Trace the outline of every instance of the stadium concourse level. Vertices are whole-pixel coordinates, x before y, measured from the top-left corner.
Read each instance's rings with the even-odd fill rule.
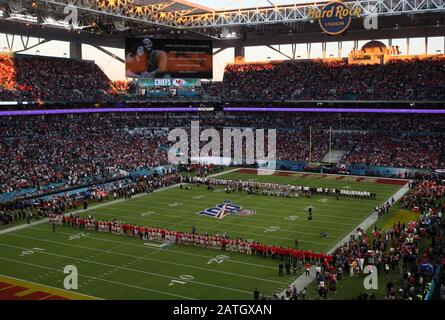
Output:
[[[204,82],[193,98],[202,99],[216,97],[219,102],[236,101],[332,100],[394,101],[445,101],[445,59],[437,56],[425,59],[391,60],[386,64],[378,65],[350,65],[344,60],[302,60],[278,62],[234,64],[226,65],[223,82]],[[142,95],[135,87],[134,82],[120,81],[112,82],[94,62],[60,58],[16,54],[12,55],[2,54],[0,58],[0,100],[7,101],[15,100],[28,101],[64,101],[72,102],[81,101],[110,102],[128,99],[147,100],[154,99],[169,100],[188,98],[179,95],[175,96],[170,93],[163,97]]]
[[[167,139],[168,129],[180,127],[190,129],[190,120],[200,120],[200,128],[213,127],[221,129],[225,127],[277,128],[277,159],[308,163],[310,157],[309,146],[311,141],[311,162],[320,162],[329,151],[329,128],[332,127],[332,149],[346,151],[338,164],[339,168],[351,165],[369,165],[402,168],[412,168],[433,170],[445,168],[445,158],[443,116],[420,115],[412,116],[344,114],[324,114],[312,115],[273,113],[224,114],[172,113],[154,114],[122,113],[118,114],[95,114],[0,117],[0,200],[20,196],[33,196],[125,177],[131,173],[168,164],[167,150],[171,144]]]

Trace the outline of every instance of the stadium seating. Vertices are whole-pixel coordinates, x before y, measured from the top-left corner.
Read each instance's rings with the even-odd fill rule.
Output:
[[[274,101],[293,100],[353,100],[376,101],[445,101],[445,59],[437,58],[426,59],[392,60],[383,65],[350,65],[344,60],[323,61],[319,60],[305,60],[259,63],[230,64],[226,66],[223,82],[203,82],[201,92],[193,92],[193,98],[202,92],[203,97],[219,97],[222,101],[233,100]],[[94,62],[38,56],[16,55],[0,55],[0,100],[18,99],[56,101],[110,101],[117,100],[130,91],[128,82],[124,81],[111,82],[98,66]],[[142,98],[149,100],[158,99],[160,95],[152,94]],[[190,94],[178,94],[177,99],[187,98]],[[168,95],[168,100],[176,98]]]
[[[67,101],[91,101],[106,98],[108,94],[113,92],[111,82],[103,72],[94,62],[89,61],[39,56],[19,55],[12,56],[6,55],[0,55],[0,73],[2,77],[0,84],[0,99],[5,100],[13,98],[19,98],[23,100]],[[7,89],[7,93],[2,92]]]
[[[224,76],[223,85],[223,96],[227,99],[253,99],[282,100],[286,99],[303,100],[439,100],[445,100],[445,93],[443,89],[445,85],[445,60],[436,58],[421,60],[395,60],[383,65],[350,65],[344,60],[325,62],[316,60],[237,64],[227,65]]]
[[[190,127],[190,120],[199,120],[202,128],[209,127],[224,128],[229,123],[234,127],[277,128],[277,159],[297,161],[305,163],[322,161],[329,150],[329,128],[332,127],[332,148],[346,151],[339,165],[362,164],[393,167],[434,169],[445,168],[445,156],[443,145],[443,118],[439,116],[377,116],[323,114],[307,116],[300,115],[255,113],[240,115],[235,119],[232,113],[222,117],[186,114],[169,115],[138,114],[104,115],[92,114],[69,116],[47,116],[44,121],[37,117],[0,118],[0,125],[3,129],[0,133],[0,193],[14,195],[38,193],[91,183],[120,176],[125,173],[153,167],[167,163],[167,135],[163,128]],[[387,129],[388,133],[381,133],[381,129]],[[309,146],[311,141],[311,155]]]

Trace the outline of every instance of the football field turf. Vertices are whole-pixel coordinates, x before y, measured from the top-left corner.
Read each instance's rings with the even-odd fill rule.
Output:
[[[278,260],[182,245],[173,245],[167,248],[160,248],[160,244],[120,235],[59,226],[54,234],[49,224],[40,224],[0,235],[0,274],[63,290],[64,266],[75,265],[79,273],[79,287],[77,293],[104,299],[252,299],[252,292],[255,288],[269,296],[286,288],[297,276],[278,276]],[[226,193],[223,189],[208,190],[203,186],[186,190],[175,187],[131,199],[114,202],[99,208],[92,208],[82,215],[91,214],[98,220],[111,220],[115,218],[128,223],[188,232],[195,226],[198,233],[226,233],[232,238],[239,237],[292,248],[296,236],[299,241],[299,248],[325,252],[329,250],[372,212],[375,206],[384,202],[402,186],[395,180],[281,172],[272,176],[259,176],[245,169],[219,176],[226,179],[247,179],[275,183],[369,191],[377,194],[376,200],[341,198],[322,196],[291,198],[257,195],[249,195],[245,192]],[[197,213],[227,201],[251,210],[255,210],[255,215],[227,215],[221,220]],[[313,221],[307,220],[307,210],[309,206],[313,206]],[[322,231],[329,233],[325,239],[320,236]],[[0,300],[2,290],[0,285]]]

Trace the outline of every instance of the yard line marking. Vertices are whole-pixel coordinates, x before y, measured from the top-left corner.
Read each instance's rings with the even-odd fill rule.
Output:
[[[138,247],[142,248],[151,249],[146,247],[142,245],[140,245],[126,241],[119,241],[102,238],[87,236],[86,238],[103,241],[107,242],[118,243],[122,245],[125,245]],[[261,264],[244,262],[242,261],[232,259],[228,259],[227,262],[231,262],[241,264],[257,267],[266,268],[276,270],[276,267],[273,267]],[[171,252],[190,256],[194,256],[209,259],[209,258],[213,258],[213,256],[209,256],[192,253],[182,251],[170,250],[168,251]],[[30,229],[43,231],[46,232],[52,232],[51,230],[34,227],[30,228]],[[59,230],[58,233],[69,235],[74,233],[61,232]]]
[[[165,217],[169,217],[173,218],[177,220],[178,216],[168,215],[169,214],[160,213],[157,218],[153,218],[145,219],[142,217],[137,217],[138,220],[151,221],[161,221],[166,223],[170,223],[160,218]],[[223,222],[219,222],[219,224],[224,224],[242,226],[263,229],[267,226],[252,226],[251,224],[235,223],[225,221]],[[255,219],[255,222],[260,222],[265,224],[276,223],[280,223],[280,222],[270,220],[266,221],[258,221],[258,219]],[[300,227],[304,228],[309,227],[316,228],[320,228],[320,226],[315,226],[303,225],[299,224],[294,227]],[[185,219],[183,220],[178,220],[182,222],[174,222],[174,224],[186,226],[184,222],[187,220],[193,220],[191,219]],[[338,231],[342,232],[348,231],[344,229],[332,228],[325,228],[323,229]],[[118,208],[108,208],[107,211],[111,210],[115,210],[121,212],[125,210]],[[212,224],[211,218],[207,221],[204,220],[199,222],[201,223]],[[299,233],[311,235],[319,235],[319,233],[307,233],[299,231]],[[281,229],[281,231],[295,232],[295,230]],[[111,215],[101,212],[97,212],[97,214],[102,215]],[[325,220],[322,221],[317,219],[316,222],[325,222],[332,223]],[[348,230],[352,223],[347,223]],[[290,223],[281,222],[281,224],[288,225]],[[131,218],[136,218],[132,216],[128,216]],[[262,211],[265,208],[261,208]],[[196,216],[192,217],[196,219]],[[282,217],[276,217],[278,219]],[[239,221],[244,221],[243,219]]]
[[[120,207],[130,207],[137,208],[142,207],[146,209],[147,205],[149,205],[156,209],[162,210],[166,210],[165,206],[166,204],[162,202],[162,206],[157,206],[158,202],[155,204],[149,203],[151,204],[140,205],[136,205],[133,200],[125,203],[125,206]],[[325,214],[325,213],[318,214],[322,217],[328,217],[350,221],[357,221],[357,219],[349,216],[345,216],[337,215],[337,216]],[[271,212],[275,212],[278,210],[268,208],[264,208],[262,210]],[[183,205],[182,207],[192,208],[197,211],[196,206]],[[261,213],[260,217],[261,216],[267,216],[276,217],[278,216],[269,214]],[[362,213],[353,213],[357,216],[363,217],[366,213],[360,214]],[[344,205],[335,206],[340,209],[344,209]],[[284,207],[289,208],[293,207],[290,205],[284,205]],[[109,208],[107,209],[116,210],[123,208]],[[343,223],[339,222],[335,224],[339,224],[350,225],[347,223]],[[298,207],[296,209],[304,211],[304,208]],[[260,199],[255,199],[256,204]],[[330,208],[334,206],[332,206],[324,206]],[[161,213],[162,215],[166,215],[165,213]],[[283,208],[283,204],[280,208],[281,209]],[[362,203],[361,208],[364,207]],[[215,201],[219,201],[216,198]],[[375,207],[373,205],[371,209]],[[321,205],[317,207],[322,207]],[[166,201],[169,199],[165,199]]]
[[[348,233],[338,242],[328,250],[327,254],[331,254],[340,246],[349,241],[351,235],[354,234],[358,227],[360,227],[366,230],[378,221],[378,213],[374,210]],[[409,190],[408,184],[413,180],[411,180],[400,188],[394,193],[385,201],[382,204],[389,202],[392,198],[395,200],[394,204],[401,199]],[[302,275],[288,286],[296,285],[297,289],[301,290],[301,288],[309,286],[309,284],[315,280],[315,276],[309,279]],[[285,296],[285,290],[280,293],[281,298]],[[311,275],[315,274],[311,270]],[[314,268],[316,266],[311,266]]]
[[[84,277],[90,280],[97,280],[114,284],[121,286],[125,286],[142,290],[154,292],[179,298],[182,298],[190,300],[196,300],[198,299],[170,293],[153,289],[150,289],[129,284],[119,282],[100,278],[92,276],[88,276],[79,274],[80,277]],[[43,269],[52,270],[58,272],[63,272],[63,270],[57,269],[36,264],[21,261],[2,257],[0,257],[0,260],[2,260],[20,264],[27,265]],[[95,296],[89,296],[100,300],[104,300],[103,298],[93,297]],[[88,295],[77,293],[81,295],[88,296]],[[62,288],[58,290],[63,290]]]
[[[348,223],[344,222],[340,222],[329,220],[324,219],[322,220],[318,218],[323,217],[339,218],[336,216],[319,213],[317,214],[317,218],[316,222],[325,223],[329,223],[347,226],[349,230],[349,227],[353,222]],[[280,220],[281,216],[277,215],[266,214],[262,212],[261,213],[257,213],[255,217],[255,222],[265,223],[276,223],[276,219],[275,221],[261,218],[264,216],[273,217]],[[177,220],[179,216],[177,215],[170,215],[161,211],[156,217],[152,217],[148,219],[153,220],[158,219],[162,217],[170,217],[173,219]],[[197,216],[190,213],[190,219],[180,219],[181,223],[189,220],[193,220]],[[109,211],[112,210],[122,212],[126,210],[120,208],[108,208],[105,210]],[[271,210],[262,206],[261,211],[275,211],[277,210]],[[347,218],[346,220],[357,222],[357,218]],[[330,228],[331,230],[344,231],[344,229]],[[297,211],[301,216],[305,213],[302,211]],[[127,212],[130,214],[139,214],[139,212]],[[258,200],[256,206],[257,208],[259,203],[265,203]],[[158,209],[166,209],[161,207],[155,207]],[[97,213],[102,214],[99,210],[96,210]],[[309,226],[308,224],[307,228],[308,227],[317,228],[314,226]],[[306,227],[302,225],[295,225],[297,226]],[[282,206],[287,207],[288,206]]]
[[[148,243],[144,243],[145,246],[148,246],[153,247],[159,249],[160,249],[160,245]]]
[[[128,201],[124,198],[120,198],[122,199],[111,200],[107,202],[94,205],[90,206],[89,208],[85,210],[81,209],[73,211],[68,212],[63,215],[66,215],[80,213],[90,211],[95,209],[104,207],[118,203]],[[23,224],[4,229],[0,230],[0,235],[3,234],[31,227],[37,225],[45,223],[49,221],[48,218],[44,218],[37,221],[32,222],[29,224]],[[177,187],[181,184],[179,183],[157,189],[150,193],[144,193],[136,194],[131,198],[135,200],[142,197],[147,197],[155,193],[171,189]],[[240,168],[236,168],[229,170],[207,176],[210,177],[214,177],[233,172]]]
[[[100,265],[104,266],[113,267],[132,272],[146,274],[159,277],[180,280],[173,276],[161,275],[163,274],[128,268],[111,264],[102,263],[95,261],[90,261],[77,257],[66,256],[58,254],[47,252],[38,252],[38,253],[67,259],[84,262],[92,264]],[[244,293],[251,295],[251,292],[229,287],[220,286],[212,284],[196,281],[188,281],[200,285],[214,287],[231,291],[239,292]],[[15,246],[3,243],[0,243],[0,247],[1,246],[9,247],[23,250],[27,248],[23,247]]]
[[[300,242],[305,243],[311,243],[325,246],[326,244],[325,242],[321,242],[308,240],[300,240]],[[161,222],[163,220],[150,219],[146,219],[139,217],[132,217],[132,219],[134,219],[144,221],[157,221]],[[291,241],[294,239],[292,238],[288,238],[273,236],[267,236],[270,238]],[[225,231],[238,234],[240,233],[239,231],[235,231],[231,229],[227,229],[219,228],[218,227],[219,231]],[[318,236],[321,234],[317,233],[307,233],[299,231],[297,231],[301,234],[314,235]],[[103,215],[112,217],[116,218],[116,215],[104,213],[98,213],[98,215]],[[218,222],[221,224],[226,224],[240,226],[240,224],[227,222]],[[259,229],[264,230],[264,227],[251,226],[251,225],[247,226],[246,224],[246,227]],[[252,233],[244,232],[243,230],[243,234],[247,235],[251,235],[258,236],[258,233]],[[186,224],[180,223],[176,223],[175,225],[190,227],[191,226]],[[296,230],[280,230],[283,231],[288,232],[294,234],[296,233]],[[166,225],[168,223],[162,222]]]
[[[303,172],[287,170],[279,170],[265,169],[261,170],[267,170],[275,172],[281,172],[294,174],[291,176],[283,176],[286,177],[295,177],[298,179],[306,179],[301,175],[310,175],[319,176],[322,174],[315,172]],[[235,171],[235,174],[242,175],[253,175],[257,176],[257,174],[253,172],[257,169],[238,168],[233,169],[224,173],[227,173]],[[348,178],[352,177],[357,178],[374,179],[378,179],[378,177],[374,177],[355,175],[348,175],[333,173],[323,173],[322,175],[330,176],[334,176]],[[399,178],[383,178],[390,180],[400,180],[408,182],[408,180]],[[357,184],[366,183],[373,183],[375,182],[357,181],[351,181],[354,183],[359,183]],[[247,170],[252,170],[252,173],[237,172],[239,171]],[[277,176],[273,174],[267,176]]]
[[[319,200],[328,197],[330,197],[326,199],[336,200],[336,196],[319,195],[314,195],[311,199],[304,196],[296,197],[285,197],[269,195],[260,194],[252,195],[248,195],[245,191],[233,193],[236,195],[246,195],[246,198],[253,201],[258,197],[264,197],[278,201],[282,199],[293,200],[302,200],[316,202],[318,206],[339,206],[336,201],[332,201],[328,203],[319,202]],[[380,200],[378,199],[357,198],[351,197],[340,197],[339,199],[343,200],[347,200],[351,202],[350,205],[352,206],[361,207],[361,201],[366,201],[372,203]],[[181,198],[181,201],[189,202],[190,203],[194,203],[194,200],[187,197],[183,197],[185,198]],[[168,195],[165,194],[167,193],[157,194],[157,197],[163,199],[168,198]],[[199,191],[207,191],[204,184],[200,187],[196,189]],[[205,199],[208,203],[213,199],[210,197]],[[272,203],[272,206],[276,207],[280,207],[280,205]],[[184,191],[184,195],[189,193],[190,191]],[[140,199],[134,203],[138,203],[141,201]],[[379,187],[376,191],[381,191]],[[391,188],[396,190],[396,187]],[[207,194],[212,196],[212,193]],[[197,191],[191,191],[195,193]]]
[[[325,204],[317,202],[317,207],[334,208],[343,208],[344,206],[339,204],[339,205],[333,203],[329,203]],[[138,204],[134,201],[128,201],[124,203],[124,206],[130,206],[143,208],[147,208],[146,204]],[[255,198],[246,196],[246,198],[253,200],[257,200],[258,197],[265,198],[271,198],[276,200],[281,199],[289,199],[287,198],[269,196],[259,195]],[[160,200],[171,201],[171,195],[159,194],[155,200]],[[348,206],[353,207],[355,206],[360,209],[363,208],[363,203],[348,203]],[[185,198],[180,198],[180,201],[188,202],[193,204],[197,204],[196,200],[192,200]],[[283,205],[276,205],[270,202],[269,206],[278,208],[276,209],[281,209]],[[180,207],[196,207],[182,203]],[[370,200],[364,199],[355,199],[361,201],[368,201]],[[165,209],[165,207],[157,207],[153,206],[153,208],[158,208]],[[297,201],[301,200],[301,198],[293,198]],[[373,205],[377,202],[372,201],[370,204]],[[357,215],[363,215],[358,213],[351,213]],[[304,197],[303,200],[307,200]],[[273,208],[268,210],[274,210]],[[350,198],[346,200],[351,200]]]
[[[173,265],[200,270],[201,270],[234,276],[238,276],[255,280],[259,280],[269,282],[283,284],[287,284],[287,282],[283,282],[250,276],[233,273],[224,271],[216,270],[209,268],[204,268],[196,266],[165,261],[157,259],[145,258],[141,256],[115,252],[107,250],[99,249],[83,246],[75,245],[48,240],[34,237],[24,236],[13,234],[7,234],[8,236],[17,237],[28,239],[36,240],[44,242],[53,243],[64,246],[71,246],[69,247],[84,249],[96,251],[102,253],[108,253],[122,256],[135,258],[134,262],[127,262],[130,264],[135,263],[139,260],[143,259],[144,260],[151,261]]]

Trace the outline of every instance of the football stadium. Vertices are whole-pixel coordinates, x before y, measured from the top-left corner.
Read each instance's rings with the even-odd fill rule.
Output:
[[[248,301],[241,304],[219,305],[218,314],[270,315],[273,300],[331,300],[438,301],[445,299],[445,4],[444,0],[265,1],[103,0],[0,0],[0,251],[0,300],[180,300],[171,314],[205,316],[205,309],[187,309],[187,300]]]

